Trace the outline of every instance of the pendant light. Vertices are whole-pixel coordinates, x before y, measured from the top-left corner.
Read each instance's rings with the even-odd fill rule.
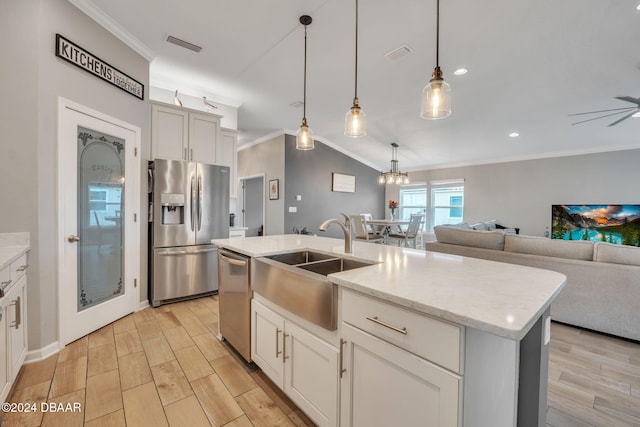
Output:
[[[379,178],[378,182],[381,184],[408,184],[409,180],[408,173],[399,171],[398,167],[397,152],[398,144],[394,142],[395,143],[391,143],[392,148],[392,152],[391,169],[386,172],[381,172]]]
[[[358,50],[358,0],[355,0],[356,9],[355,32],[355,88],[353,104],[349,111],[346,113],[345,126],[345,130],[344,134],[347,136],[356,138],[366,136],[366,113],[361,109],[357,95],[357,86]]]
[[[443,73],[439,66],[439,8],[440,0],[437,0],[436,45],[436,66],[432,74],[432,77],[428,84],[424,87],[422,95],[421,117],[425,119],[436,119],[448,117],[451,113],[451,109],[450,86],[443,80]]]
[[[306,98],[306,87],[307,53],[307,27],[312,21],[311,17],[307,15],[304,15],[299,18],[299,22],[304,26],[304,84],[303,107],[303,116],[301,124],[296,136],[296,149],[301,150],[310,150],[314,149],[314,145],[313,134],[307,123],[306,114],[306,107],[307,103]]]

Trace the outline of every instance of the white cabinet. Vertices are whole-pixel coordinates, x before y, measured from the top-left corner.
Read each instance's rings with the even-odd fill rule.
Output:
[[[245,237],[246,229],[247,228],[241,227],[230,227],[229,232],[229,237]]]
[[[265,373],[278,386],[319,426],[336,426],[338,422],[339,377],[338,372],[339,350],[328,343],[320,339],[290,320],[273,311],[254,299],[252,303],[252,359]]]
[[[4,290],[4,297],[0,298],[0,308],[2,312],[2,318],[0,322],[0,340],[3,344],[0,356],[0,401],[4,401],[14,380],[17,376],[26,356],[27,346],[26,308],[27,304],[26,287],[27,282],[25,272],[27,265],[27,255],[25,254],[0,271],[0,281]]]
[[[9,381],[9,377],[7,359],[7,351],[3,348],[0,352],[0,401],[4,402],[11,386],[11,382]],[[4,299],[0,299],[0,343],[6,346],[7,342],[6,337],[6,331],[7,319],[4,307]]]
[[[448,427],[461,425],[463,380],[461,375],[443,367],[447,366],[459,370],[461,364],[460,343],[463,332],[458,326],[439,321],[363,295],[341,289],[343,322],[341,328],[344,350],[344,371],[341,386],[341,426],[444,426]],[[423,356],[431,354],[437,363]]]
[[[161,104],[151,104],[152,113],[151,122],[152,127],[151,136],[151,157],[178,160],[184,160],[216,164],[216,145],[219,139],[220,127],[220,116],[197,112]]]
[[[237,189],[238,185],[237,178],[237,145],[238,131],[233,129],[221,128],[221,137],[216,146],[216,157],[217,161],[216,164],[230,166],[230,198],[237,198]]]

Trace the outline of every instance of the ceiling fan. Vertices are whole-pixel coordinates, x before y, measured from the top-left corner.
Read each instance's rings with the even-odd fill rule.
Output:
[[[640,115],[640,97],[636,98],[628,96],[621,97],[613,97],[617,99],[635,104],[636,105],[622,108],[610,109],[571,114],[568,116],[575,116],[602,113],[610,113],[573,123],[572,125],[583,123],[602,118],[613,116],[618,114],[627,113],[626,115],[608,125],[609,128],[635,115]]]

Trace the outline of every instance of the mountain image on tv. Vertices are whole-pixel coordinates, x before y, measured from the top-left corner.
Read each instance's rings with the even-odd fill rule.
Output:
[[[552,228],[551,237],[555,239],[574,240],[588,240],[596,242],[600,241],[610,243],[634,246],[640,246],[640,205],[630,205],[552,205]]]

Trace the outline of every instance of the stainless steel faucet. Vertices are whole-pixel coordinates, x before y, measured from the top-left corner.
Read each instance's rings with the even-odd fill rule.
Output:
[[[338,224],[342,230],[344,235],[345,246],[344,253],[352,253],[351,242],[351,228],[349,216],[343,213],[340,214],[346,219],[344,223],[338,219],[329,219],[325,221],[320,225],[319,230],[322,231],[326,231],[329,225],[333,223]]]

